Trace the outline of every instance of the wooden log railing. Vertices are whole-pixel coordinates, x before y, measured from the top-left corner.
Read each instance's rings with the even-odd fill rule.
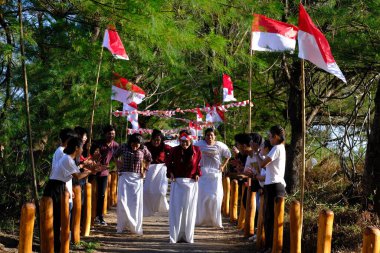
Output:
[[[260,194],[260,202],[258,217],[257,222],[258,222],[257,226],[256,241],[256,247],[258,250],[262,249],[265,245],[265,240],[264,221],[264,194],[261,190],[261,193],[256,193],[259,194]]]
[[[245,221],[244,234],[245,237],[249,237],[253,235],[254,233],[254,228],[256,209],[256,192],[252,192],[251,188],[252,186],[251,180],[249,177],[248,182],[248,184],[247,191]]]
[[[19,245],[18,249],[20,253],[32,253],[33,236],[35,217],[36,208],[34,204],[32,203],[27,203],[22,206],[21,213],[20,228],[19,241]]]
[[[230,222],[233,223],[237,221],[238,217],[238,197],[239,187],[238,182],[235,178],[234,180],[232,180],[231,188],[230,209]]]
[[[318,230],[317,252],[318,253],[330,253],[331,251],[332,234],[333,224],[334,214],[332,211],[328,210],[322,210],[319,215]]]
[[[75,185],[74,187],[73,185],[73,190],[75,198],[73,200],[72,219],[72,231],[71,229],[72,240],[74,244],[79,244],[80,242],[80,224],[81,218],[82,202],[81,198],[82,198],[81,190],[81,186],[79,185]]]
[[[60,253],[69,253],[70,237],[70,227],[69,206],[69,192],[65,191],[62,196],[61,199],[61,231],[60,235],[61,241],[61,246]]]
[[[380,251],[380,231],[378,228],[371,226],[366,228],[363,234],[363,244],[362,253],[379,253]]]
[[[54,253],[54,240],[53,219],[53,201],[51,197],[47,197],[45,196],[41,198],[40,203],[40,252],[43,253]]]
[[[82,223],[83,224],[82,229],[82,235],[85,236],[89,236],[90,234],[91,223],[92,219],[91,220],[92,214],[92,186],[90,183],[86,183],[85,188],[84,215],[84,219]]]
[[[301,206],[299,201],[294,200],[291,204],[290,211],[290,253],[301,253],[301,231],[302,231],[301,227],[302,223],[301,218]]]
[[[276,197],[275,201],[274,220],[273,241],[272,253],[278,253],[282,252],[283,246],[283,236],[284,220],[284,216],[285,198],[283,197]]]

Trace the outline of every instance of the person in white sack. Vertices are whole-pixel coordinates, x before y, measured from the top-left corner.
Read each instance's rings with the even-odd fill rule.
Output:
[[[231,157],[231,153],[227,145],[219,141],[216,141],[215,129],[209,128],[205,131],[205,139],[194,144],[199,147],[202,153],[202,158],[200,162],[202,176],[199,181],[199,189],[196,222],[196,226],[210,226],[222,228],[222,223],[221,208],[223,197],[222,172],[224,171],[228,162]]]
[[[143,217],[143,194],[144,160],[148,168],[152,159],[151,155],[147,148],[143,144],[143,139],[141,134],[135,133],[129,137],[128,143],[122,145],[115,151],[113,155],[115,158],[122,157],[121,164],[119,164],[118,194],[117,207],[117,232],[120,233],[126,228],[133,233],[142,235],[143,231],[142,227]]]
[[[165,158],[169,155],[171,148],[170,146],[164,143],[164,136],[160,130],[154,129],[151,136],[151,140],[145,144],[152,156],[152,161],[146,174],[143,189],[143,213],[144,217],[152,216],[157,212],[163,212],[168,211],[169,205],[166,197],[168,186],[168,180],[166,176],[167,170],[165,163]]]
[[[199,147],[194,146],[192,142],[192,136],[188,130],[182,130],[179,136],[180,146],[173,147],[170,154],[166,159],[167,175],[171,180],[169,215],[170,243],[185,242],[190,243],[194,243],[194,232],[197,207],[198,193],[198,182],[199,178],[202,174],[200,167],[201,153]]]

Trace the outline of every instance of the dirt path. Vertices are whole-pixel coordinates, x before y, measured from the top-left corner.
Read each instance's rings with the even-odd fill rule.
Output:
[[[255,252],[253,244],[243,237],[243,233],[237,230],[235,225],[230,224],[226,217],[223,221],[224,229],[205,227],[196,227],[194,244],[183,243],[169,244],[168,213],[158,213],[153,217],[144,218],[143,226],[144,234],[139,236],[126,232],[119,234],[116,233],[116,209],[112,208],[105,217],[105,221],[109,224],[106,226],[95,226],[91,232],[91,236],[86,238],[81,238],[82,241],[96,243],[96,249],[92,252]],[[84,246],[70,252],[84,252]]]

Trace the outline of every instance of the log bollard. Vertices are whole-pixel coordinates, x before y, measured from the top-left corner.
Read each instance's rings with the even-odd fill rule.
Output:
[[[256,192],[252,192],[251,188],[252,186],[252,181],[249,177],[248,182],[247,194],[246,205],[246,213],[245,220],[244,235],[245,237],[249,237],[253,235],[254,233],[254,228],[256,209]]]
[[[232,182],[231,187],[231,195],[230,210],[230,222],[236,222],[238,217],[238,195],[239,187],[238,182],[235,178]]]
[[[116,206],[117,202],[117,172],[111,172],[111,192],[112,206]]]
[[[265,211],[264,206],[264,194],[262,190],[260,193],[260,204],[258,216],[257,232],[256,243],[256,247],[258,250],[262,249],[265,245],[265,240],[264,221],[264,215]]]
[[[43,196],[40,201],[40,252],[43,253],[54,253],[54,240],[53,219],[53,202],[51,197],[49,197]]]
[[[112,205],[111,190],[111,184],[112,178],[111,180],[112,175],[110,174],[108,175],[107,188],[107,209],[109,210]]]
[[[327,253],[331,252],[332,233],[334,214],[332,211],[328,210],[322,210],[320,213],[319,217],[318,232],[317,249],[317,253]]]
[[[109,192],[108,185],[108,179],[109,179],[107,176],[107,184],[106,189],[104,195],[103,209],[102,212],[103,215],[107,214],[107,210],[108,196],[108,190]]]
[[[245,183],[243,183],[242,186],[241,197],[240,206],[238,222],[237,228],[240,229],[244,229],[245,223],[245,207],[243,203],[243,198],[245,190],[246,192],[246,188],[247,188]]]
[[[285,197],[276,197],[275,201],[274,220],[273,240],[273,244],[272,253],[281,253],[283,248],[283,237],[284,219],[284,215]]]
[[[224,211],[224,215],[228,217],[230,213],[230,204],[229,206],[230,198],[230,179],[227,175],[225,178],[225,200],[224,204],[225,206]]]
[[[91,182],[92,187],[91,192],[92,192],[91,199],[91,225],[95,224],[94,223],[95,218],[97,214],[97,180],[95,177]]]
[[[85,207],[84,205],[85,210],[84,217],[82,233],[83,236],[89,236],[90,232],[92,212],[92,207],[91,209],[92,201],[92,186],[90,183],[86,183],[85,188]]]
[[[81,186],[76,184],[73,188],[74,195],[75,197],[73,200],[72,219],[72,232],[71,230],[72,236],[72,240],[74,244],[79,244],[80,242],[80,231],[81,211],[82,208],[81,203]]]
[[[290,253],[301,253],[301,231],[302,233],[301,224],[301,209],[300,202],[295,200],[291,202],[290,213]]]
[[[70,237],[70,227],[69,206],[69,193],[70,192],[66,191],[62,194],[61,201],[61,229],[60,236],[61,244],[60,253],[69,253]]]
[[[19,241],[19,245],[18,249],[20,253],[32,253],[33,236],[35,217],[35,212],[36,206],[32,203],[27,203],[22,206],[21,214],[20,227]]]
[[[226,198],[226,177],[223,177],[222,179],[223,195],[222,204],[221,211],[223,215],[225,214],[225,210],[226,204],[225,206]]]
[[[363,234],[363,244],[362,253],[376,253],[380,252],[380,231],[378,228],[370,226],[371,227],[366,227],[366,228]]]

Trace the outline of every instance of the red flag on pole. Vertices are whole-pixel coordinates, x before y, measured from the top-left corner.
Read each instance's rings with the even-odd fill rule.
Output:
[[[137,104],[141,103],[145,97],[145,92],[138,86],[132,83],[126,79],[115,73],[114,72],[114,76],[115,78],[112,87],[112,95],[111,99],[114,100],[127,104],[134,102]]]
[[[129,60],[129,58],[125,50],[121,40],[116,30],[110,29],[106,29],[105,32],[103,40],[103,47],[107,48],[112,54],[116,59]]]
[[[233,90],[233,84],[231,79],[229,75],[225,74],[223,74],[223,102],[227,102],[236,101],[236,98],[234,97]]]

